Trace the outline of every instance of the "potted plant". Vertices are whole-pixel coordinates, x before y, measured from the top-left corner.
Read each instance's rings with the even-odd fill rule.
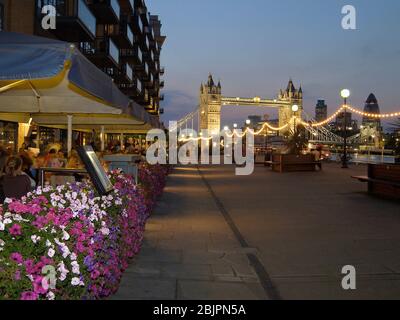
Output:
[[[303,152],[307,146],[307,141],[304,128],[298,127],[293,134],[289,136],[286,145],[286,152],[279,154],[273,154],[273,163],[272,167],[273,171],[278,172],[310,171],[315,171],[315,160],[313,154],[304,154]]]

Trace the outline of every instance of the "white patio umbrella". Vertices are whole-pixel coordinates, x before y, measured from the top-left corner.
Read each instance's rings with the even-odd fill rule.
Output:
[[[129,131],[148,129],[159,126],[159,122],[148,114],[143,107],[135,103],[122,93],[113,82],[113,80],[95,66],[81,54],[74,45],[55,40],[15,33],[0,32],[0,117],[4,119],[27,123],[33,121],[40,125],[63,127],[68,128],[68,151],[72,148],[72,125],[79,129],[92,129],[98,127],[102,129]]]

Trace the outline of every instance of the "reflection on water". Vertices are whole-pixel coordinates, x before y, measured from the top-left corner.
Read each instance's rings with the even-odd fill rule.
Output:
[[[381,163],[394,164],[397,157],[393,156],[372,155],[360,154],[353,154],[352,153],[350,162],[359,163],[375,163],[377,164]],[[335,161],[340,161],[341,154],[332,154],[330,158],[330,160]]]

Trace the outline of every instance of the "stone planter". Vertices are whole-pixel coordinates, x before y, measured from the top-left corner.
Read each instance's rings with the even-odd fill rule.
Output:
[[[310,154],[304,155],[277,154],[276,154],[272,155],[272,170],[275,172],[281,172],[279,173],[287,172],[310,171],[316,171],[316,167],[314,155]]]

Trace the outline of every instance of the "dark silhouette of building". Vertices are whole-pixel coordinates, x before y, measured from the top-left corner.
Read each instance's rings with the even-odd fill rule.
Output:
[[[382,136],[383,130],[380,118],[373,117],[365,115],[367,116],[363,116],[361,130],[360,129],[361,137],[361,141],[366,145],[372,146],[379,147]],[[366,100],[364,108],[364,112],[368,114],[380,114],[380,108],[377,99],[373,93],[371,93]]]
[[[318,100],[315,110],[315,119],[318,123],[319,122],[326,120],[328,116],[327,111],[327,105],[325,104],[325,100]]]

